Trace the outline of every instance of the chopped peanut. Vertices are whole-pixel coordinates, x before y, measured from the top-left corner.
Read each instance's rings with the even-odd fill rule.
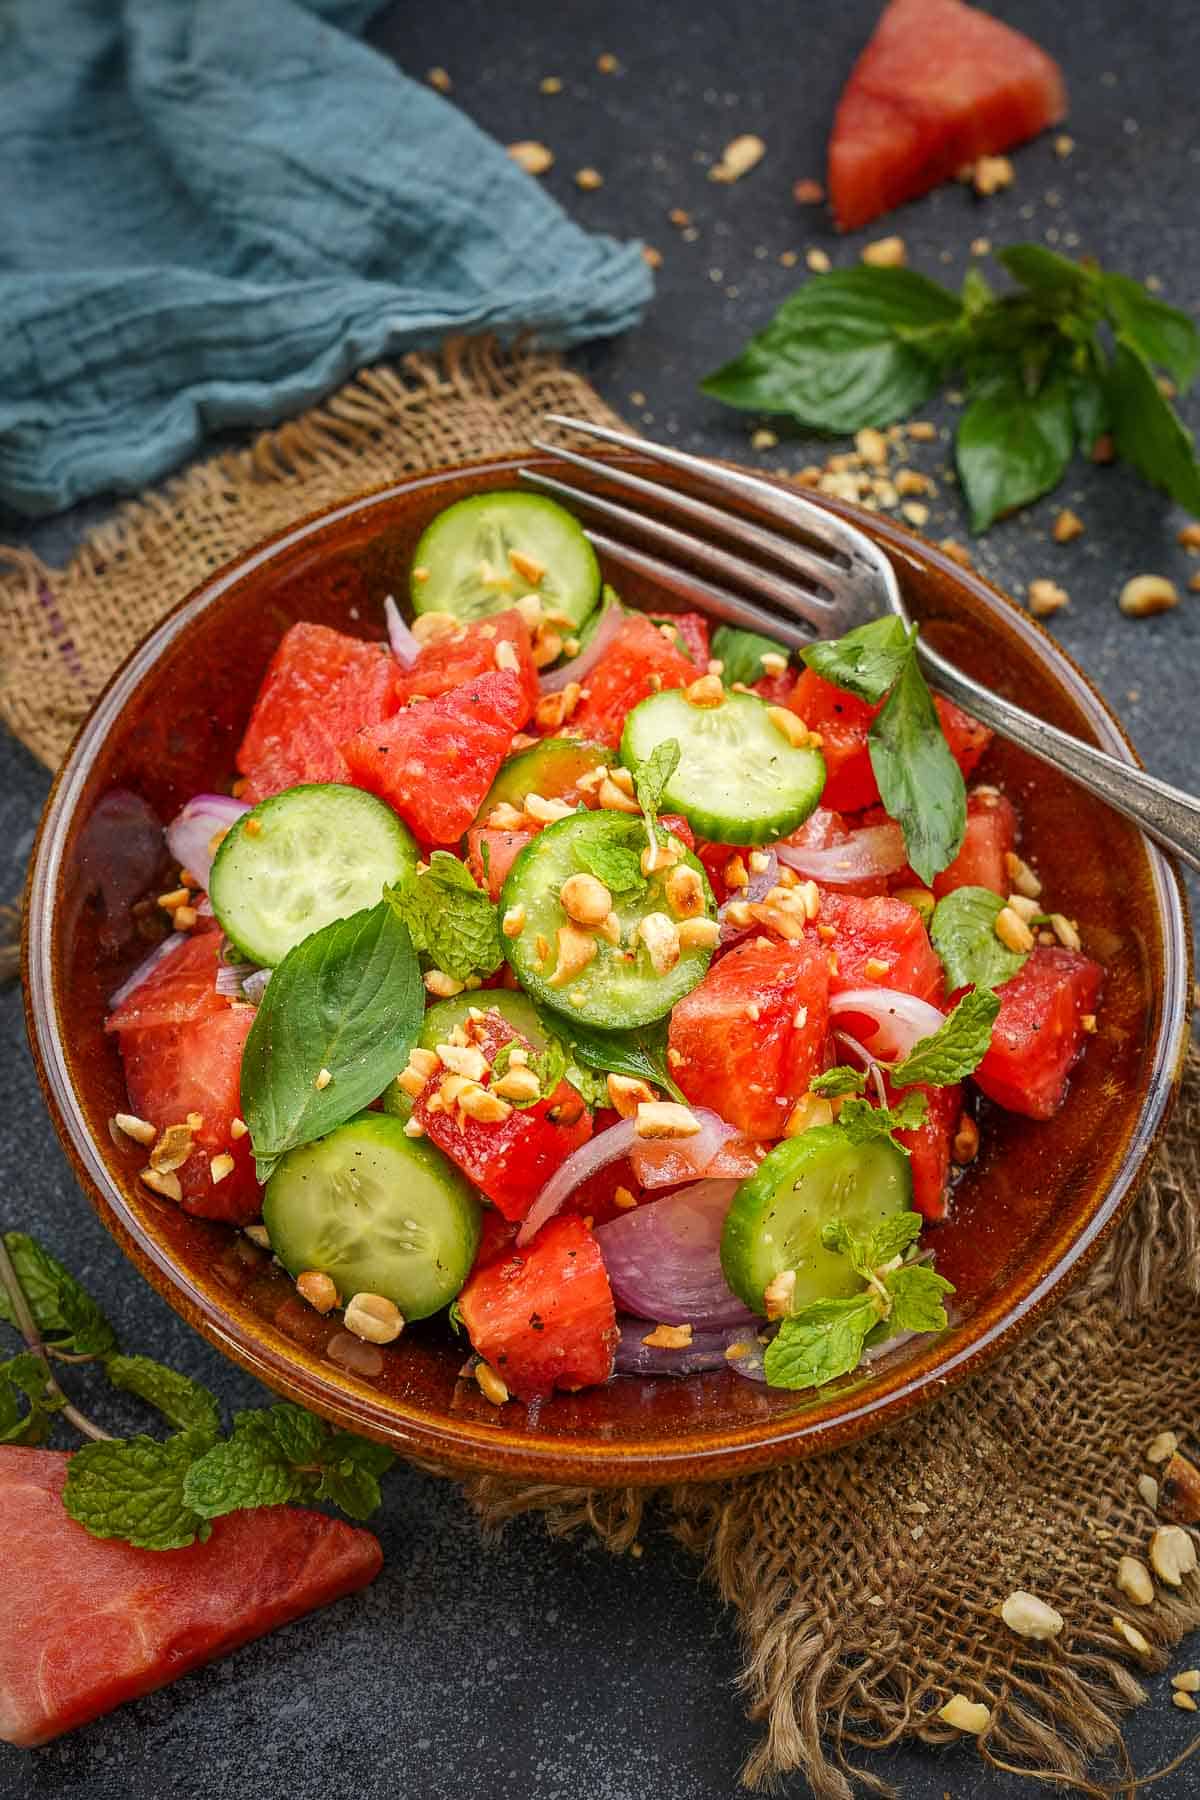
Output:
[[[506,802],[501,802],[491,809],[485,821],[487,828],[507,831],[522,829],[528,824],[526,812]]]
[[[720,937],[720,924],[715,920],[701,917],[683,921],[678,928],[678,937],[681,951],[703,948],[714,948]]]
[[[641,1340],[646,1347],[671,1349],[686,1349],[692,1344],[693,1328],[691,1323],[681,1325],[659,1324]]]
[[[505,938],[514,939],[519,936],[526,922],[526,910],[523,903],[518,903],[506,909],[502,919],[502,931]]]
[[[678,929],[673,921],[665,914],[656,912],[645,915],[639,922],[636,935],[646,946],[654,972],[661,976],[670,972],[679,961],[680,949]]]
[[[1015,952],[1030,951],[1034,946],[1034,935],[1030,928],[1020,916],[1010,908],[1005,905],[997,915],[994,925],[995,934],[1006,947]]]
[[[694,1136],[701,1130],[700,1122],[687,1106],[665,1101],[640,1102],[635,1117],[635,1131],[638,1138],[655,1139]]]
[[[236,1165],[233,1157],[227,1151],[211,1156],[209,1165],[210,1179],[214,1186],[227,1178],[233,1171]]]
[[[437,998],[451,998],[464,991],[465,984],[450,976],[440,969],[435,968],[425,972],[423,982],[426,990]]]
[[[510,1064],[503,1075],[492,1082],[490,1091],[508,1101],[523,1103],[538,1100],[541,1091],[538,1079],[533,1070],[523,1066]]]
[[[548,979],[549,986],[564,986],[592,962],[597,954],[596,938],[588,931],[575,924],[560,926],[557,932],[557,955],[555,971]]]
[[[610,1072],[605,1080],[610,1103],[622,1118],[635,1118],[640,1105],[655,1100],[654,1090],[644,1080]]]
[[[323,1090],[329,1086],[333,1079],[332,1073],[328,1068],[322,1067],[318,1072],[314,1080],[314,1087],[318,1090]]]
[[[723,705],[725,698],[725,692],[720,677],[706,674],[690,684],[685,690],[685,697],[692,706],[703,709],[710,709]]]
[[[457,1104],[463,1114],[479,1123],[490,1124],[501,1122],[511,1114],[512,1107],[504,1098],[470,1081],[458,1094]]]
[[[830,1102],[823,1097],[806,1093],[792,1109],[784,1128],[784,1136],[790,1138],[800,1135],[814,1127],[832,1124],[834,1115]]]
[[[649,846],[641,852],[640,863],[642,874],[647,877],[657,872],[673,867],[680,860],[682,849],[677,840],[669,839],[667,843],[656,843],[653,848]]]
[[[1050,926],[1061,945],[1069,950],[1078,951],[1082,948],[1080,935],[1074,922],[1061,913],[1052,913],[1050,917]]]
[[[554,156],[547,146],[536,141],[522,140],[506,146],[508,156],[530,175],[539,175],[544,173],[553,165]]]
[[[528,793],[523,802],[525,812],[538,823],[545,824],[554,823],[571,816],[575,810],[570,804],[563,800],[555,798],[549,799],[535,793]]]
[[[569,918],[582,925],[595,927],[603,922],[612,908],[612,895],[607,886],[595,876],[587,873],[571,875],[563,884],[559,893],[559,900]]]
[[[421,613],[413,620],[412,631],[419,644],[423,646],[451,635],[459,630],[461,622],[455,614],[445,611],[434,610]]]
[[[509,1398],[509,1391],[504,1381],[487,1362],[481,1361],[476,1366],[474,1372],[476,1382],[481,1392],[488,1401],[497,1406],[505,1404]]]
[[[1061,586],[1046,578],[1039,578],[1030,582],[1027,592],[1028,609],[1034,617],[1048,617],[1069,604],[1069,596]]]
[[[665,895],[669,906],[678,919],[694,918],[704,914],[705,902],[703,881],[698,872],[687,864],[680,864],[670,870],[665,882]]]
[[[618,811],[630,814],[639,814],[641,809],[637,801],[621,789],[610,775],[606,774],[598,790],[598,799],[601,809]]]
[[[314,1270],[304,1270],[296,1279],[296,1287],[302,1298],[319,1313],[326,1314],[340,1305],[340,1297],[334,1283],[328,1274]]]
[[[765,1287],[763,1297],[766,1316],[769,1321],[786,1317],[791,1313],[792,1309],[796,1284],[796,1270],[786,1269],[777,1274]]]
[[[1138,618],[1154,616],[1178,605],[1180,597],[1175,584],[1163,576],[1143,575],[1133,578],[1124,585],[1118,599],[1119,608],[1125,616]]]
[[[535,720],[539,728],[544,731],[556,730],[569,721],[577,709],[584,691],[580,683],[571,680],[560,692],[542,695],[535,708]]]
[[[1027,863],[1015,853],[1010,851],[1005,853],[1005,867],[1008,878],[1017,894],[1036,900],[1041,895],[1042,887],[1041,880]]]
[[[952,1155],[956,1164],[964,1166],[973,1161],[978,1153],[980,1137],[977,1125],[968,1113],[964,1113],[961,1117],[952,1142]]]
[[[1069,508],[1062,508],[1056,516],[1052,530],[1053,540],[1058,543],[1069,543],[1084,533],[1085,527],[1081,518]]]
[[[378,1344],[390,1343],[400,1336],[404,1325],[403,1315],[391,1300],[379,1294],[362,1292],[354,1295],[346,1305],[343,1317],[346,1329],[364,1340]]]
[[[953,1728],[966,1734],[978,1737],[987,1731],[992,1719],[991,1709],[982,1702],[971,1701],[966,1695],[957,1692],[939,1711],[937,1716]]]
[[[125,1113],[116,1113],[113,1123],[124,1135],[145,1146],[153,1144],[158,1136],[157,1128],[151,1123],[134,1115]]]
[[[512,642],[506,639],[501,639],[496,645],[494,651],[494,660],[496,669],[516,674],[520,672],[520,660]]]
[[[903,267],[907,259],[906,243],[902,237],[894,235],[870,243],[862,249],[861,260],[865,265],[877,267]]]
[[[726,861],[723,870],[723,877],[726,887],[730,889],[743,889],[749,886],[749,877],[745,862],[740,854],[735,854]]]
[[[980,197],[989,197],[1013,184],[1015,173],[1011,160],[1004,156],[985,156],[978,157],[973,167],[970,178],[975,191]]]
[[[487,1074],[489,1065],[482,1052],[476,1046],[462,1047],[449,1043],[437,1044],[437,1055],[443,1065],[453,1073],[461,1075],[472,1081],[478,1082]]]
[[[508,553],[508,560],[513,570],[535,587],[540,584],[546,572],[544,565],[527,553],[511,548]]]
[[[178,1176],[170,1171],[159,1171],[148,1166],[140,1172],[140,1178],[145,1185],[157,1193],[178,1203],[182,1200],[182,1189]]]
[[[809,748],[813,742],[813,735],[803,720],[796,714],[786,707],[770,706],[767,710],[767,716],[773,726],[782,733],[793,748]]]
[[[619,1210],[628,1210],[636,1207],[638,1203],[636,1196],[626,1186],[618,1186],[613,1196],[613,1203]]]
[[[735,182],[755,167],[762,159],[766,152],[765,141],[753,134],[741,134],[726,145],[719,162],[712,166],[707,173],[712,182],[730,184]]]

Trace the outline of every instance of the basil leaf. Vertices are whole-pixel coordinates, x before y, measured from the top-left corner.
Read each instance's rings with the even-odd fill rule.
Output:
[[[384,890],[384,897],[411,934],[414,949],[427,955],[434,966],[460,981],[493,973],[503,959],[496,907],[459,859],[445,850],[435,850],[424,873],[411,875],[404,883]]]
[[[1091,361],[1086,370],[1072,372],[1070,380],[1072,406],[1078,445],[1085,455],[1090,456],[1098,439],[1109,431],[1110,421],[1105,368]]]
[[[962,844],[966,821],[965,787],[962,774],[948,748],[934,703],[914,656],[910,656],[884,707],[872,723],[868,739],[870,759],[886,812],[901,823],[910,864],[925,885],[953,860]]]
[[[849,1298],[820,1300],[803,1308],[800,1312],[782,1321],[778,1333],[765,1350],[764,1371],[768,1385],[797,1391],[819,1386],[858,1367],[866,1336],[880,1319],[880,1304],[871,1292]]]
[[[994,521],[1056,487],[1064,475],[1074,447],[1075,426],[1070,385],[1063,372],[1052,369],[1031,394],[1017,367],[991,374],[977,389],[960,420],[956,442],[957,468],[970,511],[972,530],[983,531]]]
[[[788,413],[801,423],[829,432],[852,432],[864,426],[887,425],[920,407],[936,391],[942,366],[953,347],[963,308],[957,297],[912,270],[860,267],[812,278],[781,307],[767,327],[750,340],[739,356],[701,382],[703,392],[729,405],[754,411]]]
[[[837,640],[816,642],[801,651],[803,661],[824,679],[870,703],[879,702],[897,682],[911,658],[916,636],[916,627],[909,631],[898,616],[890,614],[852,630]]]
[[[588,1069],[627,1075],[644,1080],[663,1089],[679,1103],[688,1104],[685,1097],[670,1075],[667,1057],[667,1026],[665,1020],[633,1031],[617,1032],[595,1030],[564,1019],[555,1021],[553,1029],[563,1037],[575,1061]],[[607,1091],[598,1103],[607,1104]],[[572,1079],[568,1068],[567,1079]]]
[[[1028,952],[1012,951],[995,935],[995,922],[1006,901],[989,889],[968,885],[953,891],[936,904],[930,922],[930,938],[944,966],[948,986],[952,991],[964,987],[995,988],[1013,977],[1027,961]]]
[[[242,1114],[249,1128],[261,1180],[287,1150],[311,1141],[343,1123],[377,1097],[406,1062],[423,1017],[424,992],[409,932],[385,901],[377,906],[333,923],[300,942],[275,969],[246,1042],[241,1079]],[[321,1089],[315,1083],[323,1069],[333,1078]]]
[[[711,642],[711,656],[723,663],[721,679],[728,687],[737,683],[751,685],[764,675],[762,657],[767,654],[789,656],[786,647],[760,634],[722,625],[713,634]]]
[[[1077,306],[1086,303],[1096,288],[1097,278],[1094,272],[1041,245],[1026,243],[1009,246],[996,251],[996,260],[1024,287],[1037,295]]]
[[[1099,280],[1106,311],[1115,331],[1150,364],[1164,369],[1181,390],[1186,390],[1200,368],[1200,334],[1194,321],[1185,314],[1157,299],[1140,283],[1119,273],[1105,273]]]
[[[1108,373],[1107,394],[1117,452],[1151,483],[1164,490],[1191,514],[1200,514],[1200,466],[1196,458],[1193,439],[1159,389],[1149,365],[1137,348],[1120,338]]]
[[[991,1040],[992,1027],[1000,1009],[1000,998],[988,989],[976,987],[963,996],[938,1030],[916,1044],[908,1057],[893,1070],[890,1078],[895,1086],[906,1087],[917,1083],[935,1086],[953,1085],[973,1072],[986,1053]]]
[[[891,1324],[899,1330],[929,1332],[945,1329],[949,1321],[942,1301],[944,1296],[955,1292],[954,1285],[925,1264],[912,1263],[892,1272],[884,1278],[892,1303]]]

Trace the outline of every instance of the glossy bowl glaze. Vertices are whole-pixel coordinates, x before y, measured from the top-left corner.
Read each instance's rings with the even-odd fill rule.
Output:
[[[624,1378],[541,1406],[495,1408],[459,1373],[466,1346],[436,1321],[413,1329],[387,1351],[363,1344],[298,1301],[290,1281],[241,1233],[190,1217],[140,1184],[136,1148],[115,1145],[107,1122],[125,1101],[118,1049],[103,1029],[107,998],[146,949],[139,927],[170,869],[158,828],[194,792],[225,787],[257,686],[283,630],[301,618],[380,638],[384,594],[405,594],[410,553],[427,521],[454,498],[515,482],[516,463],[496,460],[411,479],[298,524],[221,571],[163,621],[116,675],[79,734],[48,801],[31,867],[25,942],[28,1029],[46,1098],[82,1185],[108,1228],[157,1289],[210,1340],[273,1388],[345,1425],[442,1464],[596,1485],[717,1477],[816,1452],[881,1427],[975,1370],[1029,1329],[1094,1255],[1125,1207],[1170,1108],[1182,1058],[1190,1005],[1190,952],[1184,903],[1174,870],[1132,827],[1016,749],[997,742],[977,776],[1003,784],[1024,816],[1024,845],[1059,908],[1081,920],[1087,947],[1107,968],[1101,1020],[1059,1119],[1041,1124],[990,1110],[980,1158],[961,1178],[951,1221],[935,1232],[939,1268],[957,1285],[953,1324],[939,1339],[921,1338],[815,1399],[765,1389],[724,1370],[683,1381]],[[1132,751],[1106,705],[1052,639],[984,581],[892,522],[838,505],[894,556],[907,602],[931,640],[973,674],[1066,729],[1132,761]],[[665,611],[664,596],[621,574],[617,585],[629,601]]]

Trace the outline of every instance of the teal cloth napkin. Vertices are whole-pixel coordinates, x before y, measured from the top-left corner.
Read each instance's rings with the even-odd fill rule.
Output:
[[[585,232],[452,103],[404,75],[355,36],[377,6],[358,0],[8,0],[0,9],[0,500],[23,513],[44,513],[100,491],[133,491],[161,476],[218,428],[269,424],[316,401],[364,363],[463,331],[533,331],[539,342],[563,346],[630,327],[652,293],[640,246]]]

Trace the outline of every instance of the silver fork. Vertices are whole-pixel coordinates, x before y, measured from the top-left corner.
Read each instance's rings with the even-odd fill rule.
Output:
[[[535,447],[682,521],[679,526],[539,471],[521,469],[525,482],[647,544],[647,549],[591,527],[587,533],[598,552],[727,623],[770,635],[794,648],[839,635],[890,611],[909,624],[892,563],[880,548],[856,527],[797,493],[755,476],[600,425],[550,413],[547,422],[686,473],[713,495],[748,505],[758,516],[801,534],[800,540],[735,512],[621,467],[539,439]],[[1195,870],[1200,870],[1200,800],[1064,732],[969,678],[931,647],[919,641],[921,663],[939,690],[1002,735],[1071,777]]]

